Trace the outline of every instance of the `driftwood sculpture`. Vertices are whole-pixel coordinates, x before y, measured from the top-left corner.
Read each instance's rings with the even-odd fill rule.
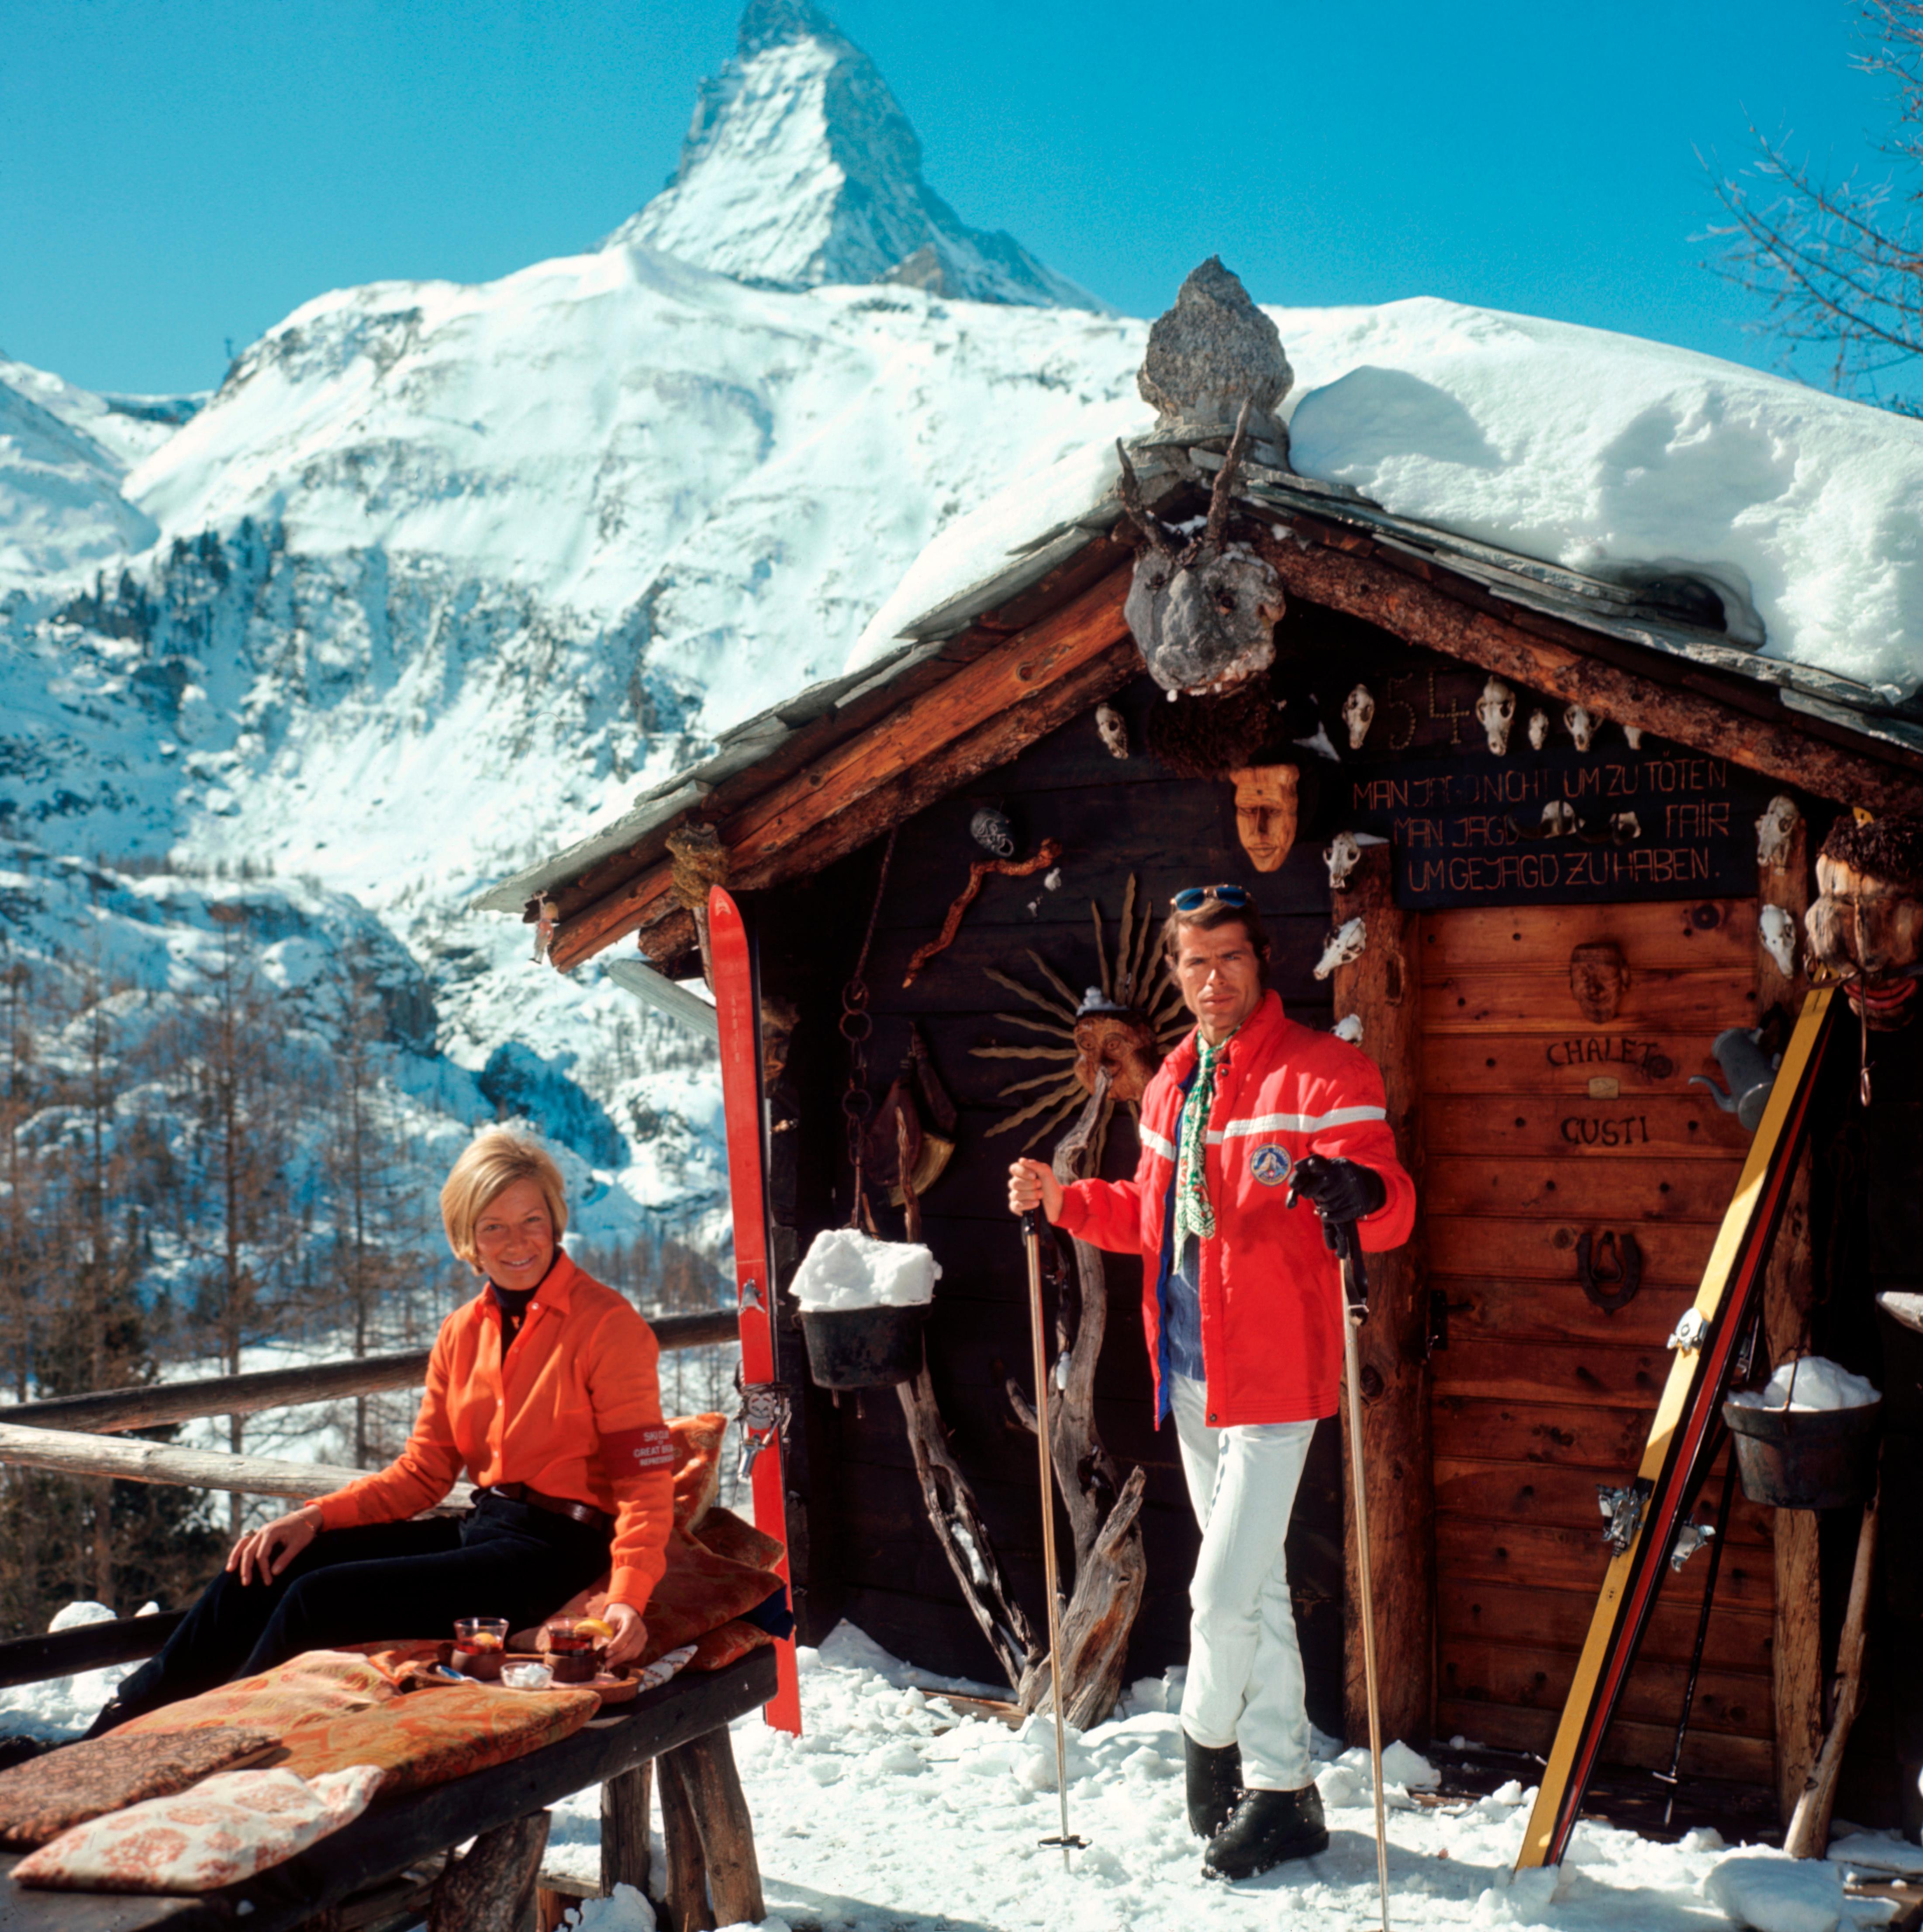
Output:
[[[994,1652],[1012,1688],[1018,1690],[1040,1664],[1046,1676],[1046,1652],[1008,1587],[994,1545],[968,1479],[951,1453],[926,1361],[913,1379],[896,1385],[925,1508],[970,1611]],[[915,1243],[922,1239],[919,1199],[914,1190],[907,1126],[898,1118],[898,1164],[902,1174],[905,1238]]]
[[[1136,561],[1124,614],[1151,676],[1166,691],[1192,696],[1223,694],[1269,668],[1274,658],[1274,627],[1283,614],[1285,599],[1280,580],[1272,566],[1251,549],[1226,540],[1235,481],[1247,447],[1250,405],[1245,402],[1211,492],[1209,510],[1201,532],[1185,539],[1147,508],[1128,452],[1118,440],[1122,470],[1118,491],[1126,515],[1147,541]]]
[[[1075,1557],[1073,1590],[1061,1621],[1064,1696],[1066,1720],[1084,1730],[1111,1715],[1120,1691],[1127,1641],[1144,1591],[1146,1564],[1138,1519],[1146,1474],[1138,1466],[1124,1483],[1096,1430],[1094,1413],[1094,1378],[1106,1330],[1106,1274],[1100,1250],[1076,1240],[1075,1280],[1057,1282],[1055,1389],[1050,1402],[1050,1448],[1056,1483],[1072,1528]],[[1064,1184],[1080,1178],[1083,1160],[1112,1106],[1105,1070],[1076,1123],[1058,1145],[1052,1166]],[[1036,1710],[1051,1690],[1046,1654],[1033,1661],[1018,1688],[1023,1709]],[[1012,1378],[1006,1390],[1018,1418],[1032,1433],[1037,1426],[1034,1406]]]

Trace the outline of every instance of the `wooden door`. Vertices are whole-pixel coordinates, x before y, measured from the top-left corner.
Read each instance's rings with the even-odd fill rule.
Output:
[[[1664,1343],[1694,1293],[1749,1138],[1689,1076],[1715,1071],[1710,1042],[1724,1027],[1754,1024],[1758,951],[1754,900],[1436,912],[1422,921],[1424,1184],[1432,1288],[1447,1300],[1446,1342],[1432,1361],[1438,1593],[1438,1735],[1545,1752],[1550,1742],[1607,1563],[1596,1490],[1633,1475],[1671,1359]],[[1768,1518],[1737,1492],[1684,1766],[1765,1784],[1772,1781],[1771,1564]],[[1666,1580],[1607,1750],[1616,1762],[1666,1768],[1708,1564],[1702,1555]],[[1586,1293],[1578,1265],[1586,1236],[1600,1292],[1617,1294],[1631,1240],[1640,1259],[1640,1288],[1610,1312]],[[1696,1512],[1713,1516],[1720,1465]]]

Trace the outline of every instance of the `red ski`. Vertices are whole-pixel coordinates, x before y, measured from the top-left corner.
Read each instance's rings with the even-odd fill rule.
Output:
[[[742,1359],[743,1454],[748,1460],[756,1527],[782,1542],[781,1575],[788,1581],[785,1496],[780,1432],[784,1405],[776,1380],[771,1318],[772,1300],[764,1180],[760,1039],[753,962],[741,914],[728,892],[717,886],[710,891],[708,910],[710,946],[717,1009]],[[778,1688],[764,1714],[770,1725],[799,1736],[802,1727],[796,1648],[792,1636],[777,1642]]]

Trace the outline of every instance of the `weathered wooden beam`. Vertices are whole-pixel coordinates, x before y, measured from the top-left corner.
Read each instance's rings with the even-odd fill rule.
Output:
[[[659,1760],[658,1781],[662,1814],[665,1871],[662,1905],[668,1932],[712,1932],[718,1922],[709,1897],[707,1874],[700,1822],[691,1793],[672,1754],[664,1754]]]
[[[1786,1832],[1784,1850],[1793,1858],[1822,1858],[1826,1850],[1844,1753],[1861,1702],[1869,1602],[1877,1544],[1880,1491],[1872,1494],[1863,1511],[1848,1603],[1838,1646],[1834,1708],[1829,1729],[1798,1798]]]
[[[1414,1741],[1427,1738],[1433,1718],[1435,1562],[1426,1271],[1420,1218],[1414,1235],[1401,1249],[1368,1256],[1370,1318],[1358,1332],[1372,1591],[1384,1736]],[[1396,908],[1393,896],[1389,846],[1366,848],[1344,892],[1333,894],[1332,922],[1363,917],[1366,938],[1362,956],[1334,973],[1334,1010],[1339,1019],[1354,1015],[1362,1021],[1361,1047],[1382,1072],[1389,1121],[1401,1157],[1421,1186],[1421,1041],[1418,915]],[[1352,1508],[1345,1488],[1345,1706],[1348,1736],[1354,1742],[1368,1737],[1361,1630],[1358,1614],[1361,1559]],[[1342,1411],[1345,1461],[1348,1454],[1346,1406]]]
[[[1442,586],[1444,572],[1430,571],[1426,580],[1361,551],[1302,544],[1288,538],[1262,539],[1259,547],[1293,596],[1362,619],[1412,643],[1478,665],[1521,686],[1583,704],[1594,712],[1839,802],[1882,812],[1923,808],[1923,778],[1897,760],[1885,761],[1800,728],[1787,712],[1754,716],[1714,696],[1658,680],[1479,608]]]
[[[97,1435],[29,1427],[0,1423],[0,1463],[47,1469],[67,1474],[180,1485],[238,1493],[306,1499],[324,1496],[370,1473],[357,1468],[237,1455]],[[465,1508],[471,1492],[470,1485],[458,1483],[441,1506]]]
[[[182,1611],[109,1620],[0,1642],[0,1688],[49,1679],[145,1658],[156,1653],[184,1616]]]
[[[1132,559],[1128,544],[1107,535],[1092,533],[1087,546],[997,610],[982,614],[969,629],[949,640],[934,656],[847,700],[776,742],[752,766],[723,778],[703,801],[703,817],[719,820],[898,707],[951,676],[957,667],[1000,648],[1006,638],[1032,626]],[[602,898],[661,857],[673,824],[664,821],[630,847],[602,856],[574,878],[552,885],[544,895],[564,920]]]
[[[1140,654],[1124,628],[1118,642],[1036,696],[991,719],[820,824],[780,855],[735,880],[741,890],[760,889],[799,874],[815,873],[886,833],[890,828],[986,772],[1006,764],[1036,740],[1066,724],[1120,688],[1142,671]],[[671,908],[658,924],[652,920],[640,928],[640,943],[652,958],[664,962],[677,956],[668,930],[678,908]],[[692,946],[692,931],[678,943]]]
[[[749,1809],[734,1760],[729,1732],[722,1727],[694,1738],[664,1754],[660,1761],[664,1807],[669,1786],[677,1786],[698,1836],[698,1850],[713,1911],[707,1922],[730,1926],[759,1924],[766,1915]],[[668,1903],[677,1929],[685,1923],[698,1924],[698,1916],[686,1911],[689,1886],[676,1878],[670,1851]]]
[[[532,1909],[537,1879],[550,1828],[550,1814],[542,1810],[479,1834],[465,1854],[451,1859],[434,1886],[427,1921],[428,1932],[520,1932]]]
[[[1780,1817],[1788,1826],[1822,1745],[1823,1710],[1818,1519],[1814,1511],[1780,1509],[1774,1512],[1772,1681],[1775,1779]],[[1806,1147],[1798,1159],[1776,1237],[1765,1266],[1763,1328],[1769,1366],[1773,1369],[1806,1346],[1814,1284],[1810,1208],[1813,1156]],[[1781,850],[1759,862],[1760,904],[1780,907],[1795,922],[1793,969],[1787,975],[1759,945],[1757,1012],[1780,1004],[1793,1016],[1808,987],[1802,968],[1805,938],[1803,920],[1810,898],[1808,826],[1799,814]]]
[[[646,1895],[648,1889],[651,1853],[650,1820],[653,1768],[650,1761],[608,1779],[602,1784],[601,1795],[601,1894],[611,1896],[617,1884],[626,1883]]]
[[[744,887],[767,882],[770,866],[826,818],[853,805],[982,725],[1021,706],[1110,648],[1126,632],[1121,613],[1130,578],[1127,569],[1117,568],[1060,609],[937,684],[880,716],[870,729],[845,740],[722,819],[717,827],[730,858],[730,884]],[[640,927],[669,890],[672,866],[657,862],[593,902],[564,917],[554,934],[548,956],[559,969],[566,971],[603,946]]]
[[[424,1349],[278,1370],[128,1388],[6,1406],[0,1413],[8,1423],[30,1426],[112,1432],[130,1430],[203,1417],[296,1406],[385,1390],[420,1388],[424,1382],[430,1351]],[[662,1352],[737,1341],[738,1317],[731,1310],[653,1317],[650,1324]]]

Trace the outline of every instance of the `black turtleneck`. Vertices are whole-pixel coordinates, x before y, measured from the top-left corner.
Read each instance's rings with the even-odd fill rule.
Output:
[[[524,1291],[507,1291],[490,1280],[488,1287],[502,1318],[502,1351],[504,1357],[524,1324],[530,1304],[550,1274],[562,1252],[558,1246],[549,1269],[534,1288]]]

